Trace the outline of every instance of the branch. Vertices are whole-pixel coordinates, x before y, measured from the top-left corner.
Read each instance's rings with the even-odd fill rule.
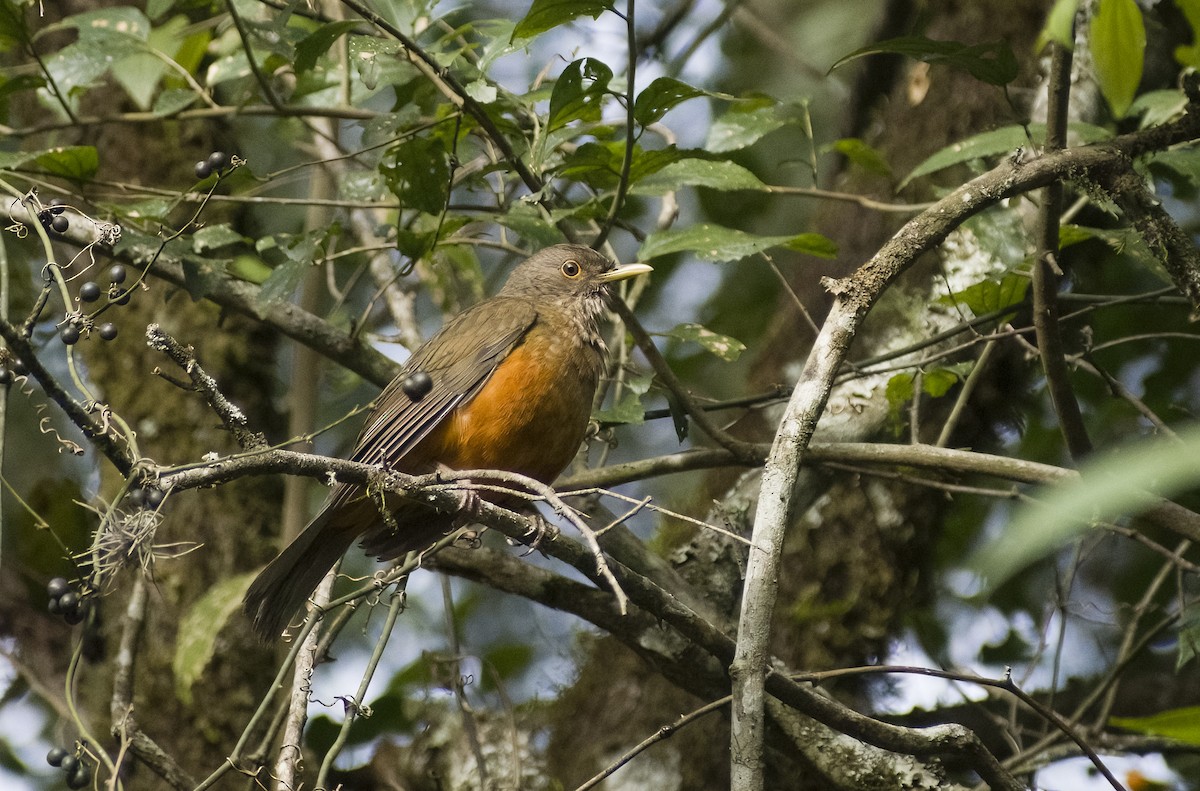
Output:
[[[247,428],[248,421],[244,413],[233,404],[219,390],[215,381],[200,365],[191,346],[184,346],[162,330],[158,324],[149,324],[146,330],[148,346],[167,355],[188,374],[194,386],[205,398],[213,410],[221,419],[226,429],[232,434],[243,449],[252,450],[267,447],[266,438],[259,432],[253,432]]]
[[[9,349],[25,364],[29,372],[40,385],[47,396],[61,408],[71,422],[75,424],[101,453],[126,477],[137,461],[127,448],[117,441],[116,437],[103,425],[92,417],[90,409],[75,399],[41,363],[25,335],[15,326],[7,321],[0,320],[0,333]]]
[[[752,463],[758,456],[756,445],[752,443],[736,439],[723,430],[709,414],[695,400],[667,363],[636,316],[621,299],[613,299],[611,305],[633,337],[635,342],[650,363],[660,381],[675,396],[686,413],[704,433],[740,460]]]
[[[1044,188],[1038,219],[1038,250],[1033,267],[1033,319],[1039,356],[1046,378],[1046,382],[1065,443],[1072,458],[1078,462],[1093,450],[1071,383],[1061,332],[1057,293],[1062,272],[1057,262],[1059,251],[1059,226],[1063,200],[1063,184],[1055,180]],[[1066,144],[1068,104],[1070,90],[1072,54],[1070,49],[1057,42],[1052,42],[1048,95],[1046,153],[1062,150]]]
[[[187,791],[195,786],[195,780],[165,751],[139,727],[133,713],[134,679],[138,641],[144,621],[147,598],[147,583],[140,574],[135,579],[123,620],[120,642],[114,668],[112,697],[110,707],[112,735],[119,735],[127,739],[131,750],[146,766],[176,791]]]
[[[600,627],[643,657],[669,680],[693,694],[713,699],[729,690],[729,679],[721,669],[733,655],[734,641],[669,593],[618,565],[613,568],[634,605],[627,616],[618,615],[610,596],[541,568],[531,567],[505,553],[489,550],[462,550],[450,548],[430,560],[429,566],[574,614]],[[788,706],[820,723],[805,730],[808,738],[800,747],[821,771],[833,773],[838,767],[821,765],[846,760],[845,734],[874,748],[859,756],[865,776],[879,777],[901,754],[925,758],[954,756],[965,761],[995,788],[1016,791],[1023,787],[1008,775],[972,732],[960,726],[918,729],[886,724],[856,712],[784,676],[774,673],[769,680],[770,693]],[[570,543],[557,540],[542,546],[550,553],[567,550]],[[698,647],[716,661],[702,661],[693,648]],[[664,622],[683,638],[683,643],[662,628]]]
[[[342,0],[343,4],[383,31],[392,36],[404,46],[404,56],[456,105],[461,107],[477,121],[488,137],[514,169],[531,193],[536,195],[545,187],[540,178],[534,174],[516,153],[504,134],[500,131],[484,108],[468,94],[463,86],[438,61],[398,28],[390,23],[358,0]]]
[[[1049,152],[1028,163],[1008,161],[959,187],[904,225],[872,258],[846,279],[824,281],[835,300],[813,345],[783,417],[763,474],[744,588],[736,654],[730,670],[734,681],[731,763],[735,789],[751,791],[761,787],[762,769],[764,690],[771,626],[782,545],[790,514],[791,495],[801,463],[831,390],[833,381],[864,318],[887,287],[922,255],[940,244],[952,230],[976,214],[998,202],[1063,179],[1096,178],[1133,157],[1200,137],[1200,86],[1194,77],[1185,84],[1190,107],[1181,120],[1118,137],[1101,144]]]
[[[1192,240],[1167,213],[1160,200],[1148,192],[1144,179],[1137,174],[1129,164],[1107,177],[1102,176],[1100,183],[1106,189],[1134,227],[1142,236],[1150,249],[1160,260],[1174,284],[1191,302],[1193,319],[1200,315],[1200,254]]]

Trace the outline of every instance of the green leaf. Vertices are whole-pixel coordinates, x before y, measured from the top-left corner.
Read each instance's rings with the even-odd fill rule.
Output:
[[[430,214],[438,214],[444,208],[450,185],[450,169],[445,146],[440,140],[418,137],[398,144],[389,150],[380,164],[379,169],[389,187],[399,200],[403,208],[411,208]]]
[[[19,168],[36,159],[40,152],[28,152],[16,151],[12,152],[0,151],[0,170]]]
[[[172,204],[166,200],[156,198],[146,200],[103,205],[119,217],[127,221],[163,223],[167,218],[172,208]]]
[[[180,621],[177,635],[173,664],[176,696],[186,705],[191,705],[193,697],[193,685],[199,680],[213,656],[217,638],[230,616],[239,610],[246,590],[255,576],[255,572],[249,572],[222,580],[212,587],[188,609]]]
[[[690,157],[666,165],[659,171],[641,180],[631,188],[630,193],[640,195],[659,195],[686,187],[700,187],[724,191],[743,190],[768,190],[767,185],[745,167],[727,160],[694,158]]]
[[[954,294],[942,297],[938,300],[944,304],[954,304],[959,303],[967,305],[976,316],[980,316],[1015,306],[1023,301],[1030,282],[1029,278],[1010,273],[999,280],[985,280]]]
[[[1153,715],[1142,717],[1110,717],[1109,725],[1145,734],[1169,738],[1193,745],[1200,745],[1200,706],[1191,706],[1167,710]]]
[[[659,121],[670,109],[689,99],[704,96],[707,92],[670,77],[659,77],[653,81],[636,97],[634,115],[636,122],[643,127]]]
[[[569,63],[556,81],[551,96],[547,126],[547,131],[553,131],[575,120],[594,122],[600,120],[603,97],[607,94],[613,71],[605,64],[593,58],[585,58]]]
[[[141,110],[150,109],[154,103],[154,96],[165,75],[169,74],[168,65],[151,51],[168,54],[178,51],[187,39],[188,22],[186,18],[178,16],[151,30],[146,41],[126,42],[120,51],[130,54],[113,62],[111,73]]]
[[[289,258],[275,267],[270,275],[263,283],[257,298],[264,303],[286,301],[294,294],[311,262]]]
[[[638,425],[644,422],[645,409],[641,402],[641,398],[648,392],[654,376],[648,373],[628,375],[624,382],[625,388],[618,402],[605,409],[596,411],[593,415],[593,419],[602,424],[625,424]]]
[[[194,252],[200,254],[229,245],[243,243],[244,237],[233,229],[228,223],[222,223],[217,225],[207,226],[195,232],[192,239]]]
[[[885,396],[891,412],[895,415],[899,413],[905,405],[915,397],[915,374],[905,372],[890,377],[885,387]]]
[[[725,113],[714,120],[709,130],[704,148],[711,153],[722,153],[742,149],[756,142],[766,135],[789,123],[788,119],[781,116],[775,102],[768,100],[744,100],[736,103]]]
[[[1041,52],[1050,41],[1056,42],[1070,51],[1074,49],[1074,22],[1079,0],[1056,0],[1049,14],[1035,46],[1035,52]]]
[[[582,182],[598,188],[611,188],[616,186],[619,180],[623,159],[625,143],[620,141],[602,144],[590,142],[580,146],[563,160],[557,172],[561,177]],[[658,149],[647,150],[635,145],[629,176],[630,183],[635,184],[642,179],[687,156],[687,152],[679,150],[674,146]]]
[[[495,101],[498,95],[498,91],[496,87],[483,79],[477,79],[467,84],[464,89],[469,97],[482,104],[489,104]]]
[[[70,146],[50,149],[38,154],[36,162],[41,168],[50,174],[77,181],[82,181],[92,178],[98,169],[98,150],[92,146]]]
[[[161,91],[155,99],[151,110],[156,116],[167,117],[175,114],[194,104],[200,97],[193,91],[189,89],[172,88]]]
[[[73,44],[63,48],[46,60],[46,69],[51,79],[72,106],[77,106],[79,94],[99,82],[110,66],[113,59],[114,46],[101,44],[95,38],[81,39]]]
[[[229,263],[227,269],[230,275],[242,280],[260,285],[266,281],[274,271],[259,257],[249,254],[236,255]]]
[[[1141,116],[1139,128],[1147,128],[1181,117],[1187,105],[1187,98],[1181,90],[1175,89],[1163,89],[1144,93],[1137,97],[1127,111],[1127,116]]]
[[[821,257],[832,257],[836,252],[836,248],[830,240],[818,234],[803,234],[795,236],[762,236],[724,227],[709,223],[699,223],[684,229],[659,231],[649,235],[642,246],[637,259],[644,260],[679,252],[692,252],[701,259],[715,261],[736,261],[771,248],[781,246]]]
[[[1033,145],[1041,145],[1045,138],[1045,124],[1029,124],[1028,136],[1024,127],[1017,125],[1003,127],[976,135],[955,143],[933,154],[919,165],[902,180],[900,188],[915,179],[957,164],[979,159],[1010,154],[1017,149],[1029,146],[1031,136]],[[1072,139],[1085,143],[1091,143],[1111,138],[1113,133],[1100,127],[1082,123],[1071,123],[1068,128]]]
[[[512,35],[513,39],[531,37],[585,15],[597,19],[604,11],[611,10],[613,6],[611,0],[534,0],[527,14],[516,26]]]
[[[1178,46],[1174,54],[1178,63],[1184,67],[1200,68],[1200,26],[1200,0],[1175,0],[1175,5],[1185,17],[1192,31],[1191,44]]]
[[[1200,653],[1200,616],[1193,607],[1188,609],[1181,620],[1178,630],[1178,639],[1179,645],[1176,666],[1176,673],[1180,670]]]
[[[1132,102],[1142,77],[1146,39],[1144,23],[1141,12],[1134,0],[1100,0],[1089,31],[1089,43],[1095,72],[1102,92],[1116,118],[1123,118]]]
[[[887,177],[892,176],[892,171],[886,160],[881,153],[858,138],[844,138],[824,147],[824,150],[831,150],[843,154],[852,163],[866,171]]]
[[[544,217],[538,209],[527,203],[516,203],[504,214],[496,218],[497,222],[513,231],[536,247],[544,247],[563,242],[562,234],[548,218]]]
[[[131,6],[118,6],[110,8],[79,13],[65,19],[62,23],[43,30],[39,35],[59,27],[72,27],[77,29],[81,40],[99,36],[106,41],[112,41],[108,37],[114,34],[142,41],[146,41],[152,29],[149,19],[138,9]]]
[[[340,20],[323,25],[296,44],[295,51],[294,69],[298,75],[314,69],[319,58],[326,53],[336,40],[358,24],[358,20]]]
[[[1094,228],[1083,226],[1065,225],[1060,232],[1060,246],[1066,246],[1090,239],[1101,241],[1116,253],[1125,257],[1139,266],[1148,270],[1166,284],[1171,281],[1160,260],[1150,248],[1142,235],[1132,228]]]
[[[1159,176],[1169,179],[1182,198],[1200,189],[1200,148],[1184,148],[1163,151],[1155,153],[1148,164],[1152,172]]]
[[[955,370],[948,368],[938,368],[922,372],[922,390],[931,397],[938,398],[947,394],[960,380],[960,376]]]
[[[790,250],[815,257],[827,259],[835,258],[837,254],[837,247],[835,242],[821,234],[815,233],[803,233],[792,237],[783,243],[784,247]]]
[[[24,44],[29,41],[29,34],[25,20],[24,7],[11,0],[0,0],[0,52],[7,51]]]
[[[969,564],[994,588],[1025,567],[1086,532],[1097,522],[1111,521],[1123,515],[1136,513],[1163,497],[1170,497],[1200,483],[1200,470],[1194,462],[1200,452],[1200,427],[1192,427],[1178,433],[1179,441],[1159,439],[1134,443],[1093,457],[1080,471],[1080,477],[1040,491],[1037,501],[1020,508],[1002,534],[976,554]]]
[[[745,344],[734,338],[716,333],[699,324],[691,323],[680,324],[668,331],[663,335],[687,342],[695,342],[707,351],[727,362],[735,361],[746,348]]]
[[[946,65],[966,71],[979,80],[992,85],[1006,85],[1017,78],[1019,70],[1015,56],[1007,42],[1001,40],[973,45],[969,45],[954,41],[940,41],[918,36],[910,36],[891,39],[876,43],[855,51],[843,57],[830,67],[832,71],[848,62],[868,55],[883,54],[898,54],[933,64]]]
[[[415,69],[405,58],[397,57],[402,48],[399,42],[370,36],[354,36],[349,39],[350,59],[362,83],[369,91],[373,91],[380,85],[400,85]]]

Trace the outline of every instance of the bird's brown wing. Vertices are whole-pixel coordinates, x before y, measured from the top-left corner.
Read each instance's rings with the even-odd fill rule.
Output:
[[[412,465],[403,464],[402,459],[458,406],[471,398],[482,388],[501,362],[521,341],[538,317],[534,308],[527,300],[494,298],[461,313],[450,321],[412,356],[400,373],[381,394],[359,437],[351,458],[356,461],[416,472]],[[404,393],[402,385],[407,377],[419,371],[429,374],[432,384],[430,391],[415,402]]]

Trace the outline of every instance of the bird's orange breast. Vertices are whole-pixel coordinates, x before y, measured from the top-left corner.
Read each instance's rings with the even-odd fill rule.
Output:
[[[454,469],[498,469],[520,473],[544,482],[551,482],[570,462],[580,447],[587,425],[601,361],[599,350],[578,342],[577,337],[552,331],[549,327],[535,326],[526,338],[503,359],[478,393],[469,401],[457,408],[437,431],[422,443],[422,455]]]

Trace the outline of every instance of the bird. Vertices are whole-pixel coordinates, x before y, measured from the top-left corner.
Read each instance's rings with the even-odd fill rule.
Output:
[[[653,270],[645,263],[616,264],[598,252],[582,245],[560,244],[541,249],[517,265],[497,293],[457,314],[414,352],[374,402],[349,459],[417,476],[443,470],[496,469],[520,474],[550,484],[574,458],[586,435],[593,398],[606,364],[607,350],[599,327],[612,284]],[[381,560],[396,559],[411,551],[423,551],[455,528],[460,514],[444,512],[410,498],[388,496],[384,505],[392,519],[385,519],[380,501],[355,484],[338,482],[309,524],[257,576],[245,593],[243,607],[259,637],[268,641],[279,636],[331,567],[360,537],[362,549]],[[483,498],[504,505],[504,498],[488,493]]]

